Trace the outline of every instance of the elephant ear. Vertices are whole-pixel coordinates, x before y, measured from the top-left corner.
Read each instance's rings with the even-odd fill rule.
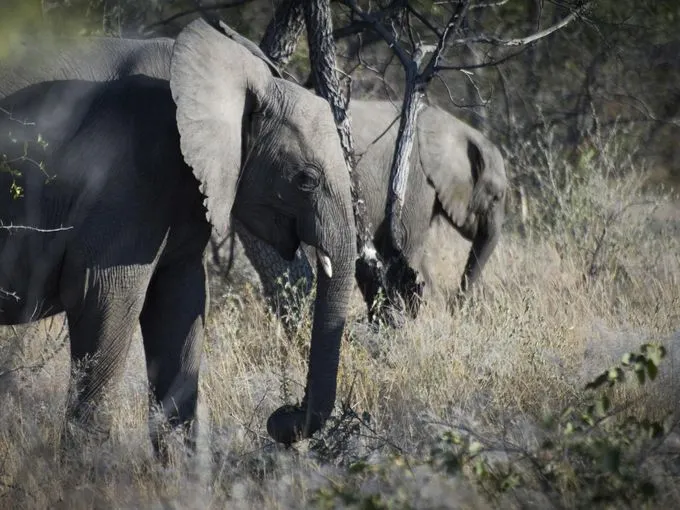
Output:
[[[420,115],[418,121],[418,139],[420,147],[420,158],[424,173],[435,189],[438,199],[447,215],[456,226],[463,227],[468,215],[468,207],[472,198],[474,187],[482,167],[483,161],[482,156],[476,144],[469,139],[460,121],[452,122],[450,114],[436,108],[428,107]]]
[[[225,234],[229,226],[231,211],[244,158],[244,132],[248,132],[251,114],[264,100],[266,88],[272,77],[265,63],[251,54],[247,49],[219,32],[200,18],[185,27],[174,44],[170,73],[170,88],[177,107],[176,116],[182,154],[199,182],[200,190],[206,198],[207,218],[219,233]]]

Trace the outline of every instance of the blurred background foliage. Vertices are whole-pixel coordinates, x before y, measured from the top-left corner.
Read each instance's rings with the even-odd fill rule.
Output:
[[[442,72],[428,88],[428,100],[467,120],[501,146],[507,158],[513,184],[535,189],[540,184],[530,175],[525,175],[519,163],[535,152],[537,138],[549,131],[560,144],[563,156],[576,166],[593,156],[592,137],[616,129],[618,142],[653,182],[680,184],[680,3],[676,0],[596,0],[580,19],[537,43],[523,47],[506,47],[485,43],[454,44],[446,54],[446,64],[469,69]],[[175,36],[184,25],[197,16],[193,0],[1,0],[0,5],[0,57],[17,37],[43,29],[58,35],[102,35],[132,37]],[[473,3],[464,25],[465,37],[472,39],[482,34],[506,40],[523,37],[564,19],[578,3],[574,0],[480,0]],[[351,78],[351,97],[372,96],[400,101],[403,88],[403,69],[388,46],[369,31],[339,39],[338,67]],[[356,3],[365,10],[377,12],[408,3],[420,16],[397,14],[387,21],[404,48],[411,51],[413,42],[432,42],[437,38],[427,25],[442,29],[457,2],[435,0],[393,1],[387,0],[363,0]],[[275,0],[217,0],[202,3],[220,5],[219,13],[234,29],[259,42],[279,2]],[[292,77],[303,83],[309,72],[306,44],[301,40],[287,70]],[[340,2],[333,2],[334,27],[341,28],[353,23],[349,10]],[[487,67],[479,66],[496,60],[502,63]]]

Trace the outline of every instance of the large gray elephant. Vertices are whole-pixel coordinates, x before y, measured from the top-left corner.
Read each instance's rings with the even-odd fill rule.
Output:
[[[118,380],[137,322],[141,325],[149,382],[171,425],[186,426],[195,416],[207,294],[204,253],[212,229],[224,233],[233,213],[249,231],[270,245],[285,259],[292,259],[301,241],[317,249],[319,272],[307,385],[301,406],[284,406],[273,413],[266,425],[272,437],[285,444],[310,435],[322,426],[334,407],[339,354],[356,254],[349,179],[329,105],[303,88],[273,76],[266,63],[200,19],[187,26],[175,40],[131,41],[116,39],[83,40],[65,49],[24,47],[0,65],[0,154],[4,154],[0,179],[0,219],[4,225],[27,226],[0,230],[0,324],[18,324],[65,311],[69,327],[72,362],[83,366],[84,376],[71,390],[75,397],[71,412],[87,424],[104,388]],[[152,434],[157,449],[160,439]]]
[[[440,217],[449,223],[466,239],[473,242],[454,296],[463,295],[479,278],[482,270],[498,241],[504,219],[507,179],[503,158],[497,147],[478,131],[440,108],[427,106],[419,113],[415,143],[402,216],[405,235],[404,253],[411,267],[419,268],[428,231],[434,220]],[[358,161],[356,169],[358,179],[364,192],[375,245],[384,258],[389,226],[385,215],[391,163],[399,125],[399,105],[387,101],[351,100],[350,107]],[[278,301],[279,287],[276,281],[287,276],[293,283],[303,281],[303,290],[308,293],[311,289],[312,269],[303,253],[299,253],[292,262],[285,261],[248,232],[237,230],[246,254],[260,276],[266,297],[273,302]],[[372,305],[372,298],[366,295],[368,307]],[[401,296],[407,301],[412,296]]]

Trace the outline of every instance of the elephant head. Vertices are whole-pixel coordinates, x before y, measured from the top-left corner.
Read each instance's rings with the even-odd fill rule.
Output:
[[[182,154],[192,169],[203,195],[208,219],[218,232],[226,233],[232,213],[254,234],[274,247],[283,258],[292,259],[301,241],[317,249],[319,272],[306,391],[301,406],[285,406],[275,412],[268,421],[268,432],[278,441],[288,443],[309,436],[321,427],[332,411],[335,401],[339,351],[352,284],[355,255],[355,230],[351,205],[349,177],[328,103],[299,86],[273,76],[265,62],[203,21],[198,19],[186,27],[175,41],[170,69],[170,86],[177,109],[176,115]]]
[[[418,137],[420,145],[420,157],[424,173],[435,190],[436,197],[433,215],[441,215],[472,243],[460,284],[460,291],[465,292],[476,281],[499,239],[504,218],[507,181],[504,162],[500,150],[478,131],[442,110],[431,107],[423,111],[418,120]]]

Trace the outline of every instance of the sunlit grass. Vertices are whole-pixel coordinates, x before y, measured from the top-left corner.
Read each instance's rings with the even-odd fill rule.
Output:
[[[642,195],[633,175],[611,182],[597,177],[571,197],[570,206],[560,223],[545,228],[536,216],[525,237],[515,233],[512,223],[486,269],[481,287],[452,315],[445,310],[446,287],[438,285],[419,317],[400,330],[373,330],[364,323],[364,306],[356,292],[342,350],[337,416],[347,415],[346,405],[360,415],[346,423],[362,423],[333,451],[334,439],[351,429],[340,425],[336,434],[303,443],[288,451],[272,443],[264,429],[268,414],[284,402],[300,400],[305,379],[310,318],[304,317],[299,339],[289,340],[250,284],[233,287],[215,282],[207,333],[205,372],[201,381],[203,402],[211,417],[210,455],[198,468],[178,453],[168,469],[154,463],[147,436],[143,355],[138,337],[132,349],[124,384],[112,412],[116,418],[112,436],[104,445],[86,437],[59,463],[56,448],[66,386],[68,348],[46,357],[59,343],[59,322],[3,330],[3,371],[13,366],[39,367],[0,376],[3,392],[0,419],[0,508],[131,508],[170,505],[174,508],[296,508],[333,503],[351,507],[351,499],[338,499],[337,491],[379,495],[394,508],[405,502],[415,508],[471,508],[524,506],[546,508],[540,491],[520,491],[500,499],[486,496],[467,475],[453,476],[422,463],[412,467],[389,459],[395,454],[425,461],[437,434],[449,427],[464,425],[489,438],[511,438],[527,447],[536,444],[543,418],[584,400],[583,384],[645,341],[664,341],[669,351],[659,379],[647,387],[616,390],[613,400],[637,415],[660,418],[676,410],[677,388],[680,252],[680,208],[671,196]],[[457,282],[469,246],[443,225],[425,256],[433,282]],[[362,457],[381,466],[381,477],[350,478],[346,466]],[[677,502],[671,477],[662,497]],[[602,229],[615,211],[621,211],[600,242]],[[589,272],[598,241],[601,245],[594,274]],[[533,204],[535,216],[548,213],[537,203]],[[577,501],[567,489],[564,504]]]

